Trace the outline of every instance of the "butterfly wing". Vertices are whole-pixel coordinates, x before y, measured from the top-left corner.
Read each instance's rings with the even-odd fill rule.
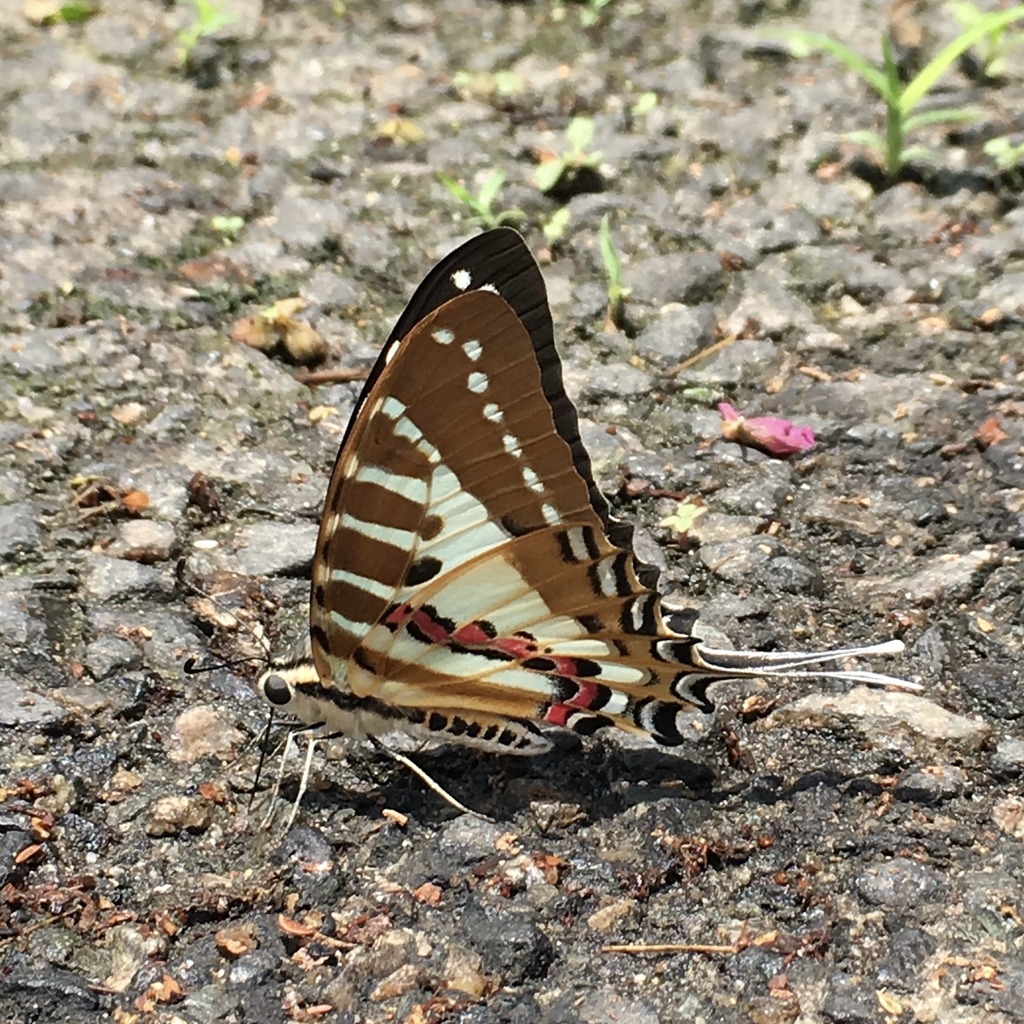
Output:
[[[313,656],[321,681],[344,678],[350,659],[358,663],[361,640],[392,606],[409,599],[428,581],[453,572],[463,563],[534,530],[561,523],[580,523],[602,533],[605,525],[591,502],[590,488],[574,462],[571,446],[555,428],[555,415],[541,384],[541,371],[530,335],[509,303],[489,290],[467,291],[422,319],[399,347],[367,397],[343,447],[328,491],[313,567],[311,634]]]
[[[369,396],[376,391],[384,370],[408,348],[411,334],[421,321],[451,300],[476,289],[494,292],[506,301],[526,331],[539,373],[541,391],[549,406],[556,431],[569,447],[575,468],[587,487],[590,503],[615,544],[631,549],[633,527],[612,518],[606,499],[594,481],[589,456],[581,438],[576,408],[565,392],[543,276],[523,237],[508,227],[490,230],[468,241],[440,260],[421,282],[388,337],[362,389],[346,431],[332,475],[340,491],[345,479],[339,472],[343,457]],[[638,570],[648,586],[656,585],[658,569],[639,562]]]

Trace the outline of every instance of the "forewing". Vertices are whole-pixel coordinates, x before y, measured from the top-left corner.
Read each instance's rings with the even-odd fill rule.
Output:
[[[358,663],[360,642],[393,605],[410,599],[429,581],[454,573],[460,566],[531,531],[567,522],[587,526],[603,537],[603,524],[591,501],[589,482],[579,473],[571,447],[555,427],[555,413],[541,385],[542,372],[531,337],[513,309],[496,293],[481,289],[460,295],[425,317],[396,349],[359,411],[329,485],[314,562],[311,608],[311,641],[318,674],[323,682],[343,677],[351,657]]]

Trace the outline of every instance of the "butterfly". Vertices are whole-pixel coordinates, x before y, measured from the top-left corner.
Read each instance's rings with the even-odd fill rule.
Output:
[[[566,395],[542,273],[521,235],[505,227],[480,234],[441,260],[420,285],[386,341],[357,402],[331,474],[313,560],[308,650],[269,664],[255,685],[263,699],[306,723],[370,740],[397,729],[504,753],[539,754],[551,746],[542,725],[591,734],[607,726],[647,735],[665,746],[682,743],[685,715],[714,710],[706,690],[714,680],[749,676],[819,678],[916,688],[913,684],[865,670],[826,670],[815,666],[855,656],[898,653],[900,640],[824,652],[746,652],[711,648],[695,636],[669,629],[652,568],[639,562],[632,550],[632,527],[615,520],[593,474],[572,402]]]

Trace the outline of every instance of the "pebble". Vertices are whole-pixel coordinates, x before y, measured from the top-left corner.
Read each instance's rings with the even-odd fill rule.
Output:
[[[168,757],[176,763],[191,763],[212,755],[225,761],[234,755],[236,746],[245,738],[223,716],[207,706],[195,706],[182,712],[175,718],[172,732],[167,742]]]
[[[176,544],[176,534],[172,524],[146,519],[127,520],[119,525],[117,537],[107,550],[107,555],[148,564],[169,559]]]
[[[159,798],[152,806],[146,826],[146,833],[153,837],[163,837],[175,835],[185,831],[197,833],[205,831],[211,823],[211,808],[205,800],[178,795]]]

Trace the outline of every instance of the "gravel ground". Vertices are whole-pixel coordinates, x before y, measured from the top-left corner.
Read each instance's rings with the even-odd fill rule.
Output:
[[[1024,1020],[1024,603],[1024,227],[1017,175],[998,173],[981,150],[984,139],[1022,129],[1021,65],[1004,81],[980,85],[951,73],[935,103],[981,108],[970,128],[926,135],[937,154],[886,190],[843,133],[878,125],[878,103],[834,61],[794,57],[777,38],[798,23],[875,52],[884,20],[881,4],[613,1],[586,27],[586,7],[552,2],[315,3],[231,1],[235,20],[177,60],[191,6],[109,0],[83,25],[35,25],[23,0],[0,2],[0,502],[0,1017],[12,1022],[276,1021],[647,1024],[678,1022],[1004,1022]],[[620,739],[565,736],[540,760],[500,759],[445,746],[418,755],[435,778],[496,823],[457,814],[402,768],[363,746],[326,745],[294,828],[282,824],[300,769],[286,767],[277,819],[265,829],[266,785],[249,805],[264,714],[249,685],[258,662],[186,677],[184,659],[253,655],[301,635],[315,522],[356,383],[299,384],[296,366],[231,340],[239,321],[291,296],[329,350],[328,367],[364,371],[414,286],[439,256],[477,229],[434,174],[442,168],[476,190],[496,168],[508,176],[496,208],[523,210],[522,228],[543,263],[567,375],[603,487],[638,525],[643,557],[664,562],[664,588],[737,646],[816,648],[902,636],[907,654],[880,667],[922,681],[923,696],[758,683],[717,687],[718,713],[694,724],[693,743],[671,752]],[[716,401],[813,426],[817,448],[782,462],[721,440]],[[550,198],[531,183],[538,152],[562,153],[566,124],[580,112],[594,116],[600,161]],[[608,212],[628,288],[622,331],[607,331],[598,226]],[[694,494],[708,507],[685,542],[657,524]],[[612,944],[710,946],[706,951],[607,952]],[[924,25],[928,45],[956,30],[935,10]],[[571,219],[553,244],[539,230],[564,205]],[[646,114],[632,107],[648,91],[658,100]]]

